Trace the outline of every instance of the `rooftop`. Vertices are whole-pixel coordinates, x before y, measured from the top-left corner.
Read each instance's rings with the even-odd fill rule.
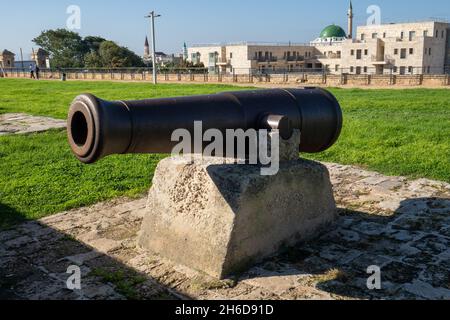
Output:
[[[283,42],[259,42],[247,41],[244,41],[240,42],[217,43],[201,44],[195,44],[190,47],[214,47],[233,46],[293,46],[310,46],[310,44],[305,43]]]
[[[347,36],[346,31],[345,33],[344,29],[339,26],[333,24],[328,26],[324,29],[323,30],[320,35],[320,38],[324,39],[331,38],[346,38]]]

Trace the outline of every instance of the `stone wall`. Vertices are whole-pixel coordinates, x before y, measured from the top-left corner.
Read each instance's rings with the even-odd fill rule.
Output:
[[[338,75],[334,75],[291,73],[266,75],[220,74],[185,74],[168,73],[158,75],[158,81],[170,83],[179,82],[206,83],[220,83],[259,84],[288,85],[322,85],[334,87],[345,85],[360,87],[371,87],[396,86],[403,87],[407,86],[442,87],[450,86],[450,75],[354,75],[350,74]],[[68,80],[143,81],[152,81],[152,73],[139,71],[140,72],[103,72],[101,73],[76,71],[66,73]],[[7,78],[29,78],[30,76],[28,71],[5,70]],[[41,79],[61,79],[62,73],[58,71],[41,71],[40,76]]]

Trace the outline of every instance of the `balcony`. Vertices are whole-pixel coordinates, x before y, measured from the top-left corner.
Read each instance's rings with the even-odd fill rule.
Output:
[[[218,59],[218,62],[217,60],[216,65],[221,66],[226,66],[231,65],[231,59],[227,59],[223,58],[225,59]]]
[[[371,60],[373,65],[391,65],[395,64],[395,59],[388,55],[383,56],[385,57],[380,57],[373,55],[372,54]]]
[[[327,53],[329,54],[317,55],[316,54],[316,59],[341,59],[341,54],[333,53]]]
[[[277,62],[278,60],[278,58],[276,57],[258,57],[251,60],[256,61],[259,63],[264,63]]]
[[[287,62],[300,62],[305,61],[305,57],[303,56],[291,56],[287,57],[284,57],[283,60]]]

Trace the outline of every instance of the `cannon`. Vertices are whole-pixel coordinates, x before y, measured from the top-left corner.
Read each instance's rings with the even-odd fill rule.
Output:
[[[300,130],[302,137],[298,152],[315,153],[325,151],[337,141],[341,131],[343,120],[340,105],[332,94],[325,90],[317,88],[306,88],[304,89],[279,89],[226,92],[218,94],[133,101],[106,101],[89,94],[84,94],[75,98],[69,110],[67,127],[69,144],[76,157],[82,162],[88,164],[93,163],[106,156],[115,154],[160,153],[171,153],[177,142],[172,141],[172,133],[179,128],[194,133],[194,122],[202,121],[203,130],[217,129],[224,133],[227,129],[259,130],[264,129],[278,129],[282,138],[289,138],[295,128]]]

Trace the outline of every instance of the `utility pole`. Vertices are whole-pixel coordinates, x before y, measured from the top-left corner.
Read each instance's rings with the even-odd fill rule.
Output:
[[[22,69],[24,70],[24,63],[23,56],[23,52],[22,48],[20,48],[21,60]]]
[[[153,82],[156,86],[157,82],[157,78],[156,61],[156,53],[155,34],[155,18],[161,17],[161,15],[157,15],[153,10],[149,15],[144,18],[150,18],[151,20],[151,24],[152,52],[152,64],[153,78]]]

